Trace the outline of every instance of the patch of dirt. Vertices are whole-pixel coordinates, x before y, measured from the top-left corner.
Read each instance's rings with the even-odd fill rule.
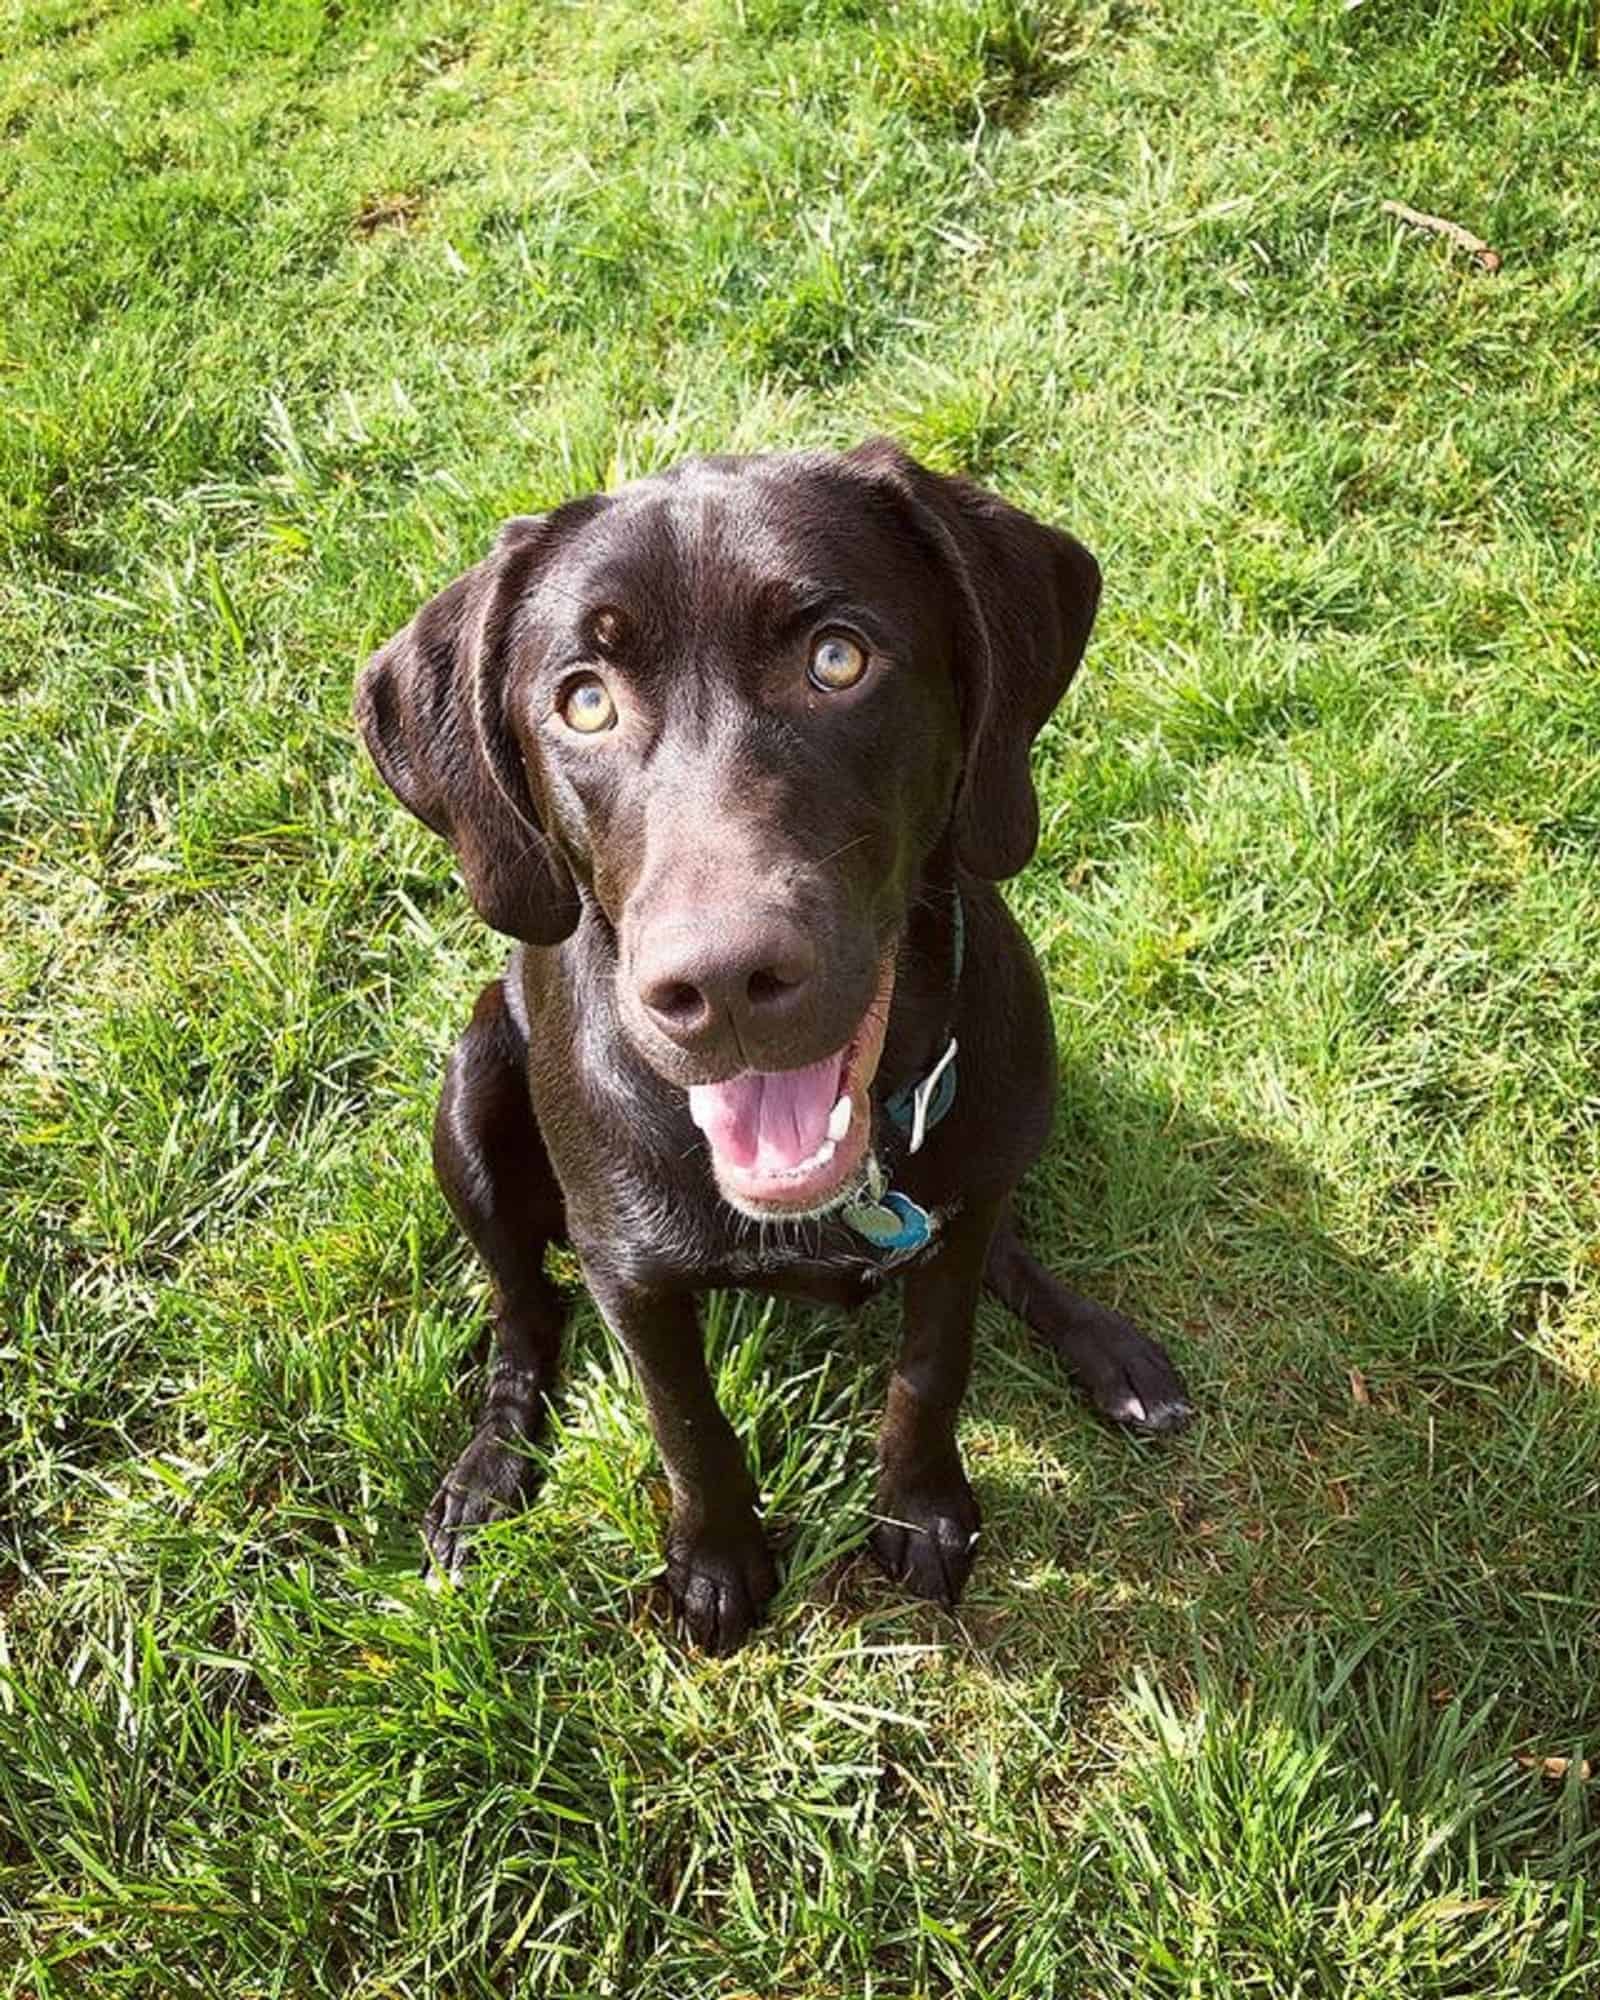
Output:
[[[423,206],[421,196],[410,192],[396,191],[367,197],[356,214],[353,227],[362,235],[369,237],[381,230],[390,228],[409,229],[420,215]]]

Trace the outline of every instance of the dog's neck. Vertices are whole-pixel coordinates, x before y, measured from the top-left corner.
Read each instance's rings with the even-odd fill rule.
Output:
[[[914,1093],[945,1059],[955,1030],[958,994],[965,963],[965,916],[954,865],[947,862],[926,868],[910,904],[898,962],[896,982],[884,1052],[873,1092],[896,1126],[909,1136]]]

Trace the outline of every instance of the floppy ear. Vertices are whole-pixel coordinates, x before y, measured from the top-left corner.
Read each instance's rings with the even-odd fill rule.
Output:
[[[541,828],[519,751],[504,715],[505,644],[512,614],[545,552],[549,537],[549,517],[512,521],[502,531],[493,553],[433,599],[364,666],[357,683],[356,716],[370,753],[385,781],[414,815],[452,844],[475,909],[494,929],[535,944],[552,945],[571,933],[580,909],[571,875]]]
[[[996,881],[1016,874],[1028,863],[1038,843],[1038,810],[1029,768],[1030,745],[1062,696],[1083,656],[1100,595],[1100,569],[1093,556],[1071,536],[1037,521],[968,480],[930,472],[888,439],[880,437],[847,454],[845,462],[894,487],[953,584],[963,653],[957,662],[965,744],[965,764],[953,814],[958,857],[974,873]]]

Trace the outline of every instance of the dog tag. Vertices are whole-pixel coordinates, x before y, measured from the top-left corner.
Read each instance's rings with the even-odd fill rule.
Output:
[[[854,1203],[842,1211],[842,1218],[848,1226],[882,1250],[898,1252],[917,1249],[926,1244],[933,1232],[927,1211],[905,1196],[891,1189],[880,1200]]]
[[[849,1227],[872,1242],[882,1245],[898,1235],[902,1226],[900,1217],[892,1209],[875,1202],[862,1202],[846,1207],[841,1217]]]

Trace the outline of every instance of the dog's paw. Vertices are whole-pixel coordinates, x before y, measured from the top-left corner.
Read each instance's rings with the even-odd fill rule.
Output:
[[[935,1490],[899,1487],[887,1482],[880,1486],[876,1508],[878,1517],[869,1535],[869,1548],[886,1573],[913,1594],[952,1607],[958,1602],[974,1562],[981,1528],[978,1504],[963,1474],[958,1473]]]
[[[706,1652],[719,1655],[735,1652],[763,1617],[777,1587],[777,1569],[758,1524],[752,1519],[736,1532],[668,1533],[666,1582],[677,1612],[692,1642]]]
[[[425,1546],[424,1573],[433,1577],[458,1578],[470,1556],[474,1530],[523,1507],[532,1496],[539,1474],[522,1438],[511,1439],[498,1429],[480,1429],[442,1482],[423,1518],[422,1531]]]
[[[1093,1368],[1081,1368],[1082,1386],[1094,1410],[1106,1420],[1140,1435],[1167,1435],[1182,1429],[1195,1413],[1185,1383],[1164,1348],[1122,1315],[1107,1310]]]

